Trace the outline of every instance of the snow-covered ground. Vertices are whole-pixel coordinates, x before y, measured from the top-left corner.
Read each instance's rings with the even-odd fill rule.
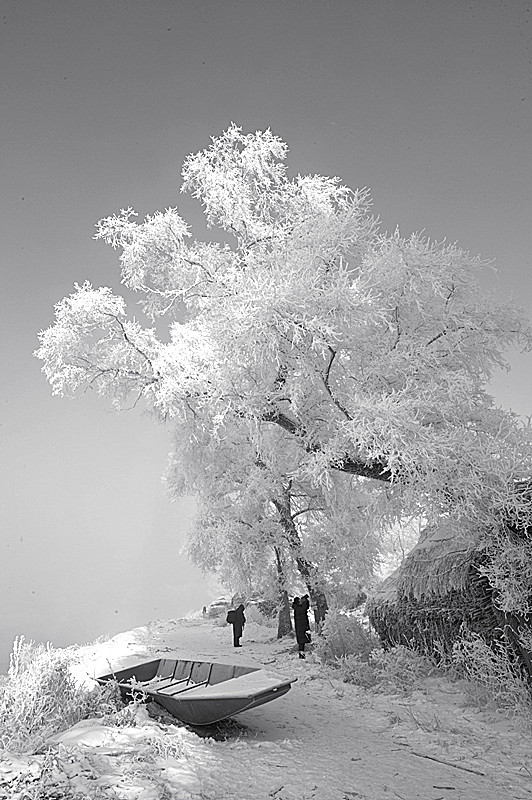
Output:
[[[100,720],[88,720],[55,737],[53,749],[46,754],[23,758],[4,753],[0,761],[0,798],[19,800],[32,797],[31,782],[46,771],[50,791],[37,797],[120,798],[126,800],[309,800],[448,800],[532,800],[532,747],[523,727],[493,713],[478,712],[470,704],[457,686],[440,677],[428,678],[411,697],[371,692],[339,681],[325,672],[310,652],[306,661],[299,660],[293,640],[276,640],[274,630],[248,622],[241,649],[233,649],[230,628],[200,617],[180,620],[158,621],[84,648],[83,672],[92,676],[108,672],[133,656],[179,656],[263,666],[298,680],[286,696],[223,723],[217,738],[193,732],[162,713],[157,718],[140,706],[132,726],[107,726]]]

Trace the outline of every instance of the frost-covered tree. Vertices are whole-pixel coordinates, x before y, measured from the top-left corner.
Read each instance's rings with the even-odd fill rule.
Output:
[[[422,513],[427,517],[444,513],[472,516],[499,531],[504,520],[523,531],[530,525],[530,501],[519,488],[531,475],[531,453],[527,437],[515,416],[496,408],[485,387],[494,369],[506,365],[504,353],[511,346],[530,347],[530,327],[514,304],[481,293],[477,280],[484,263],[453,245],[434,243],[420,235],[383,234],[371,213],[367,191],[350,191],[337,179],[314,175],[289,177],[285,164],[287,146],[269,131],[245,135],[234,124],[207,148],[185,159],[182,189],[201,201],[208,224],[216,228],[218,241],[195,241],[175,207],[137,222],[131,208],[100,221],[96,236],[120,251],[122,283],[140,297],[140,306],[154,327],[144,327],[128,313],[125,300],[108,289],[83,284],[57,305],[55,325],[41,333],[38,355],[55,394],[72,394],[89,386],[121,407],[141,398],[156,414],[180,430],[217,437],[229,418],[260,451],[266,430],[276,429],[297,446],[297,478],[327,490],[336,471],[375,481],[398,515]]]
[[[313,485],[298,473],[299,449],[291,436],[278,428],[265,431],[258,450],[256,443],[244,436],[240,417],[235,417],[231,426],[227,417],[215,436],[193,430],[186,436],[181,426],[167,478],[170,495],[194,494],[198,499],[199,510],[190,544],[190,552],[195,562],[218,571],[222,580],[248,591],[263,591],[268,587],[276,587],[275,594],[286,599],[287,592],[295,582],[304,585],[311,598],[317,624],[321,626],[331,596],[360,596],[362,586],[368,587],[379,552],[379,542],[372,515],[367,512],[373,498],[360,485],[361,479],[340,473],[332,474],[329,489]]]

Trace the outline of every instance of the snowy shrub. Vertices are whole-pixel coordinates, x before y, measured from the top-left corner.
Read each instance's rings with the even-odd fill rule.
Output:
[[[370,658],[370,663],[377,675],[377,682],[380,688],[404,694],[408,694],[417,687],[427,677],[437,669],[430,659],[402,645],[399,645],[388,650],[372,651]]]
[[[480,566],[480,572],[487,577],[491,586],[496,590],[497,606],[502,610],[520,614],[526,616],[532,612],[531,596],[532,576],[532,542],[528,537],[522,538],[515,536],[506,527],[493,529],[489,544],[489,558],[486,564]],[[528,507],[530,503],[527,497]]]
[[[17,775],[9,781],[8,787],[9,795],[5,794],[0,795],[3,800],[8,797],[14,800],[81,800],[90,796],[81,794],[75,785],[71,785],[64,772],[57,748],[49,748],[41,755],[33,756],[31,769],[21,769]],[[105,788],[98,785],[97,780],[92,780],[90,800],[108,800],[109,795]],[[87,765],[88,760],[81,752],[70,755],[68,759],[68,767],[72,770],[75,764],[79,764],[79,773],[83,772]]]
[[[372,651],[380,646],[378,638],[364,627],[354,616],[350,616],[335,609],[331,609],[327,614],[322,630],[322,635],[317,642],[316,653],[321,660],[326,663],[333,663],[348,656],[357,655],[363,661],[368,661]]]
[[[410,694],[435,668],[429,659],[403,646],[397,646],[386,651],[379,649],[373,649],[366,659],[357,655],[347,655],[337,659],[336,666],[343,681],[367,688],[375,688],[382,691],[404,694]]]
[[[519,640],[520,644],[528,653],[532,655],[532,630],[528,629],[521,629],[519,632]]]
[[[173,761],[184,757],[183,729],[152,722],[146,706],[134,702],[116,713],[97,719],[94,727],[87,727],[103,737],[101,741],[111,742],[113,759],[101,755],[110,752],[106,745],[90,747],[73,747],[59,742],[48,742],[35,753],[17,758],[17,774],[9,779],[8,794],[4,794],[5,783],[0,790],[0,798],[16,800],[109,800],[110,796],[117,798],[144,798],[154,800],[170,800],[176,796],[172,783]],[[120,725],[123,729],[117,739],[105,729],[111,725]],[[8,761],[13,754],[7,754]]]
[[[245,610],[246,621],[249,623],[254,623],[264,627],[273,628],[277,627],[277,621],[276,617],[266,616],[260,609],[260,608],[254,605],[249,605]]]
[[[26,642],[23,637],[18,637],[14,642],[8,673],[0,686],[0,746],[15,752],[28,752],[38,747],[49,737],[90,716],[101,716],[115,711],[121,707],[119,696],[114,686],[94,688],[90,690],[77,684],[70,668],[76,660],[75,649],[55,650],[52,646]]]
[[[464,691],[481,707],[492,705],[515,714],[530,716],[532,709],[532,700],[529,686],[511,653],[503,642],[494,642],[490,647],[478,634],[468,631],[464,631],[461,638],[453,645],[452,662],[456,676],[465,679]]]
[[[367,660],[363,660],[359,655],[347,655],[337,660],[337,666],[341,679],[345,682],[368,688],[375,686],[378,682],[378,676],[376,670]]]

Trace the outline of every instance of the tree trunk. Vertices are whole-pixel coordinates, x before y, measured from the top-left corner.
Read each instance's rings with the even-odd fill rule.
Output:
[[[274,549],[276,558],[277,575],[279,588],[279,604],[278,621],[277,638],[279,639],[287,635],[292,632],[292,624],[288,592],[286,588],[286,579],[284,565],[284,560],[280,548],[276,546]]]
[[[292,631],[292,623],[290,611],[290,606],[288,593],[285,589],[281,594],[281,600],[279,608],[278,619],[277,638],[279,639],[291,633]]]
[[[286,540],[295,559],[299,571],[307,587],[314,613],[316,632],[320,633],[328,608],[328,604],[326,596],[320,587],[316,567],[301,554],[301,540],[295,523],[291,513],[291,501],[289,489],[285,489],[285,496],[282,500],[275,498],[273,502],[279,514],[279,518],[285,534]]]
[[[320,590],[312,587],[308,587],[315,621],[315,629],[317,633],[320,633],[328,610],[328,603],[325,594]]]
[[[313,611],[315,623],[315,629],[318,634],[320,632],[328,609],[328,603],[325,594],[319,586],[316,576],[316,571],[314,566],[306,559],[300,555],[296,555],[296,560],[298,569],[307,587]]]

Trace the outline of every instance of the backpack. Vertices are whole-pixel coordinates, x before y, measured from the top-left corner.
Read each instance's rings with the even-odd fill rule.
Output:
[[[236,620],[236,611],[234,610],[229,610],[226,617],[226,622],[230,624],[232,624],[237,621]]]

